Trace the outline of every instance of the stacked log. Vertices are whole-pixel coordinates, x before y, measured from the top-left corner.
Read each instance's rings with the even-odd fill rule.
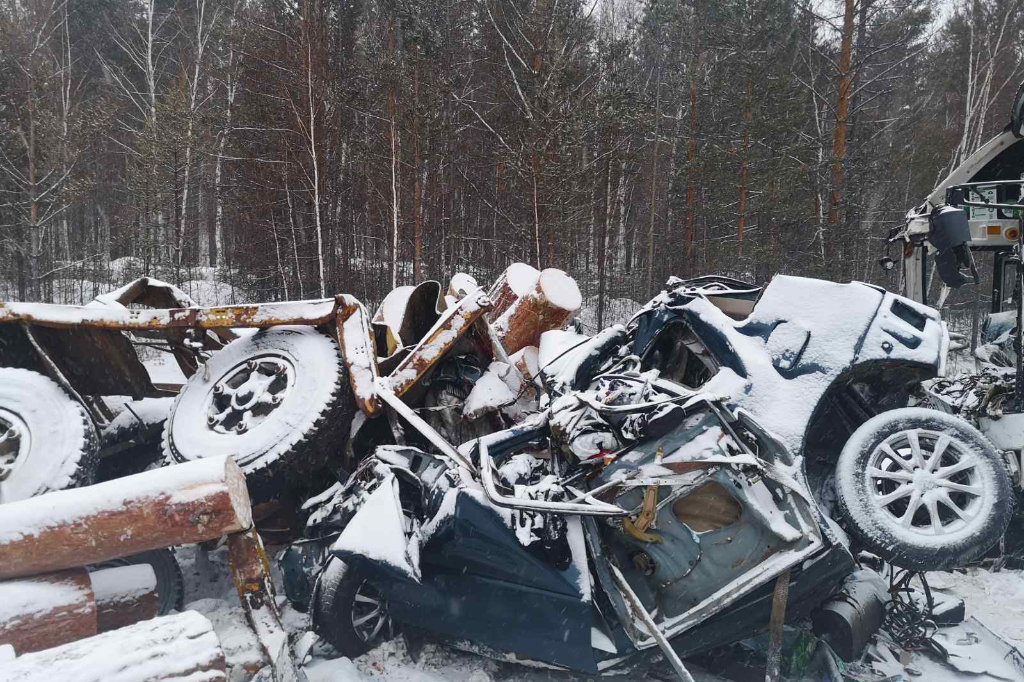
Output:
[[[0,665],[0,682],[107,682],[114,679],[120,682],[155,682],[191,680],[217,682],[226,681],[226,663],[219,639],[208,619],[194,611],[144,621],[133,625],[40,651],[21,655]]]
[[[180,544],[193,544],[252,529],[251,511],[244,476],[230,455],[182,464],[84,488],[62,491],[4,505],[0,517],[0,580],[0,613],[0,682],[68,681],[89,682],[114,679],[131,682],[195,679],[226,680],[224,653],[209,621],[197,612],[159,618],[155,576],[151,565],[130,565],[87,572],[82,566]],[[250,582],[269,575],[265,561],[245,574]],[[285,646],[278,654],[275,669],[289,667],[290,653]],[[252,533],[242,536],[258,544],[258,536]]]
[[[528,345],[513,354],[510,359],[512,363],[528,383],[535,380],[539,374],[539,356],[538,347],[534,345]]]
[[[96,605],[97,632],[106,632],[156,617],[159,610],[159,601],[156,577],[151,564],[133,564],[94,571],[89,574]]]
[[[18,654],[38,651],[95,635],[97,631],[97,609],[89,574],[85,569],[78,568],[33,577],[0,582],[0,643],[12,645]]]
[[[492,307],[488,315],[488,320],[493,323],[503,316],[508,309],[518,300],[529,293],[535,286],[541,273],[536,268],[524,263],[513,263],[495,280],[488,295],[492,303]]]
[[[58,646],[156,617],[159,605],[155,575],[148,563],[97,570],[90,573],[81,567],[27,578],[0,581],[0,643],[12,646],[15,652],[23,654]]]

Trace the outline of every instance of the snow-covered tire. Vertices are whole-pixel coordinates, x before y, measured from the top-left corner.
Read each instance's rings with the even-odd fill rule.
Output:
[[[174,611],[183,611],[185,593],[183,575],[179,564],[172,549],[158,549],[89,566],[89,570],[95,570],[132,565],[147,564],[152,567],[155,575],[158,600],[158,615],[165,615]]]
[[[392,627],[386,604],[374,588],[367,582],[364,574],[336,558],[332,558],[319,576],[314,589],[312,609],[313,630],[343,655],[354,659],[386,641],[392,634]]]
[[[17,501],[52,491],[93,484],[98,461],[98,437],[90,417],[82,405],[69,396],[56,382],[36,372],[14,368],[0,368],[0,503]]]
[[[895,565],[917,571],[946,570],[975,560],[1000,539],[1013,516],[1014,498],[1010,476],[999,452],[978,430],[960,418],[930,409],[906,408],[885,412],[867,421],[853,433],[837,461],[836,480],[838,508],[853,537],[871,551]]]
[[[342,439],[354,413],[354,402],[338,346],[332,339],[310,327],[281,326],[267,329],[232,342],[216,353],[189,379],[177,397],[163,431],[163,453],[170,462],[185,462],[215,455],[232,454],[247,477],[248,489],[255,503],[274,499],[324,465],[329,452],[342,452]]]

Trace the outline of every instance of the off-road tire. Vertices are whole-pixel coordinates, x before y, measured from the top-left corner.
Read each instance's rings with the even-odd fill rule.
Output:
[[[1014,496],[1008,470],[998,450],[975,428],[958,417],[929,409],[906,408],[885,412],[867,421],[852,434],[837,461],[836,484],[838,511],[848,531],[859,544],[894,565],[917,571],[946,570],[972,562],[1000,540],[1014,514]],[[913,452],[909,439],[904,450],[899,449],[901,438],[913,431],[925,464],[931,463],[931,454],[940,451],[933,467],[920,467],[902,453]],[[883,444],[901,456],[908,468],[890,462]],[[955,470],[960,461],[969,467],[950,475],[940,474]],[[937,443],[944,435],[952,439],[940,449]],[[936,496],[943,493],[960,512]],[[951,482],[965,492],[961,492],[947,487]],[[887,496],[894,500],[887,506],[883,504]],[[921,503],[909,511],[914,499]],[[890,481],[889,476],[904,478]]]
[[[0,482],[0,503],[16,501],[53,491],[93,484],[98,464],[98,436],[88,412],[53,380],[33,371],[15,368],[0,368],[0,421],[0,431],[6,432],[8,423],[18,422],[17,430],[27,432],[18,438],[28,438],[28,444],[16,458],[5,479]]]
[[[231,453],[246,475],[250,496],[255,504],[279,498],[325,464],[330,453],[340,454],[355,409],[346,371],[337,343],[312,327],[281,326],[260,331],[232,342],[216,353],[189,379],[177,397],[164,427],[162,447],[168,462],[182,462]],[[228,383],[251,361],[257,362],[268,360],[286,365],[293,374],[279,404],[250,429],[242,433],[219,430],[207,421],[215,410],[214,388]]]
[[[158,615],[165,615],[174,611],[183,611],[185,592],[182,572],[172,549],[158,549],[89,566],[89,570],[95,570],[132,565],[149,564],[153,569],[156,579],[156,586],[158,597]]]
[[[344,656],[354,659],[382,643],[392,634],[390,624],[386,624],[374,639],[367,641],[356,632],[353,622],[357,594],[366,581],[364,573],[333,557],[318,577],[311,600],[311,616],[314,631]]]

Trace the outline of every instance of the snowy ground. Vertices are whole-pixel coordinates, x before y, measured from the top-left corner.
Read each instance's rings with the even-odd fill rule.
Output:
[[[931,587],[941,592],[958,596],[965,601],[967,616],[973,616],[1019,649],[1024,650],[1024,571],[1005,570],[996,572],[975,568],[949,573],[929,573],[928,578]]]
[[[584,682],[593,676],[527,668],[514,664],[502,663],[428,643],[414,661],[400,639],[387,643],[354,661],[337,657],[327,645],[317,645],[313,651],[313,659],[304,666],[310,682],[565,682]],[[222,549],[209,553],[207,562],[194,546],[177,549],[186,584],[186,608],[197,610],[210,618],[221,639],[229,666],[236,667],[233,680],[246,679],[245,669],[258,664],[257,642],[246,625],[228,569],[226,551]],[[970,569],[964,572],[929,574],[930,585],[943,592],[959,596],[967,602],[967,616],[973,616],[1018,648],[1024,648],[1024,571],[1004,571],[995,573],[979,569]],[[284,624],[294,633],[305,632],[309,626],[308,617],[287,605],[282,599]],[[599,678],[611,682],[643,679],[652,680],[672,680],[665,670],[655,667],[640,678],[637,673]],[[691,669],[698,682],[728,682],[722,678],[697,669]]]

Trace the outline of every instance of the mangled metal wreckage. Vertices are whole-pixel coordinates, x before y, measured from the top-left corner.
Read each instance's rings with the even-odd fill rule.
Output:
[[[762,291],[725,278],[673,281],[625,327],[615,325],[590,338],[553,330],[541,338],[533,413],[512,427],[458,444],[447,440],[378,381],[376,395],[413,427],[400,444],[378,447],[349,478],[307,502],[307,537],[284,551],[281,561],[292,603],[311,610],[315,630],[345,655],[357,656],[402,628],[472,645],[476,651],[595,673],[627,664],[657,646],[685,680],[689,678],[679,658],[744,639],[767,627],[777,581],[788,585],[787,621],[803,619],[835,593],[857,566],[853,552],[866,547],[892,563],[915,570],[943,569],[972,560],[999,539],[1013,505],[999,456],[972,427],[944,414],[903,408],[919,381],[941,374],[949,336],[934,310],[871,286],[779,277]],[[852,546],[818,502],[828,480],[835,480],[837,515],[853,538]],[[844,648],[858,655],[864,638]]]
[[[45,432],[47,420],[33,400],[61,395],[63,442],[43,451],[39,437],[0,442],[0,500],[102,479],[96,460],[122,462],[107,473],[231,452],[245,472],[261,534],[272,543],[293,535],[294,516],[276,513],[305,499],[305,536],[280,555],[289,599],[312,612],[314,629],[343,653],[356,656],[397,630],[422,631],[496,655],[592,672],[627,664],[656,647],[686,676],[680,658],[748,637],[766,627],[780,584],[788,587],[787,621],[803,619],[850,583],[861,548],[912,571],[950,568],[976,559],[1003,534],[1014,504],[999,454],[970,426],[950,414],[905,408],[921,381],[942,375],[949,337],[935,310],[871,286],[777,276],[764,290],[723,277],[674,280],[629,322],[588,337],[562,330],[580,304],[579,291],[565,273],[512,265],[485,295],[472,278],[458,274],[445,293],[436,281],[394,290],[371,318],[353,296],[305,302],[200,308],[172,286],[142,279],[86,307],[0,303],[0,348],[7,379],[32,372],[37,389],[15,380],[0,387],[0,416],[22,413],[28,434]],[[171,405],[127,445],[106,437],[123,418],[106,413],[103,396],[175,396]],[[151,383],[131,344],[159,342],[173,354],[188,380],[179,388]],[[877,630],[880,610],[850,615],[859,631]],[[835,646],[854,657],[864,637]]]

